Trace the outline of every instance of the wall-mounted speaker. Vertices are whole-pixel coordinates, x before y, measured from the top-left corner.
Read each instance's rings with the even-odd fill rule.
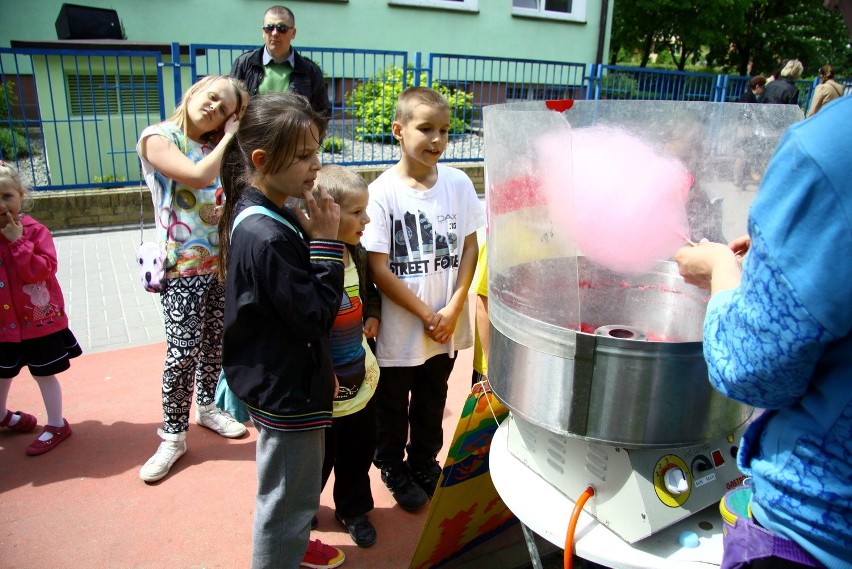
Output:
[[[99,8],[70,4],[62,4],[59,15],[55,23],[56,30],[58,39],[123,39],[121,25],[116,10]]]

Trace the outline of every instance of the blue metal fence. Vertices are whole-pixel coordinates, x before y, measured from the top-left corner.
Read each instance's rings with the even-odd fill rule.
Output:
[[[36,190],[123,186],[138,183],[140,176],[134,145],[143,127],[164,119],[176,105],[185,89],[201,76],[228,73],[235,58],[255,45],[173,44],[163,52],[50,49],[0,49],[0,139],[4,139],[0,158],[17,162],[20,171]],[[350,165],[389,164],[398,160],[398,147],[359,112],[358,97],[365,85],[381,81],[385,93],[384,112],[392,113],[396,94],[410,84],[440,85],[448,94],[463,94],[468,103],[456,113],[465,125],[465,133],[455,135],[445,158],[454,161],[481,161],[481,110],[486,105],[519,101],[555,99],[632,99],[735,102],[747,86],[749,77],[539,60],[496,58],[434,53],[427,56],[398,51],[300,48],[300,53],[315,61],[324,71],[332,107],[329,135],[343,144],[339,152],[323,152],[323,161]],[[817,81],[798,81],[801,107],[806,108]],[[852,79],[844,79],[848,95],[852,90]]]

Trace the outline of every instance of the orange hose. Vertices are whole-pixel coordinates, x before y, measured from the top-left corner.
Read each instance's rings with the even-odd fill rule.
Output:
[[[573,565],[574,551],[574,536],[578,520],[581,513],[586,502],[595,494],[595,490],[593,486],[589,485],[577,500],[571,515],[565,540],[564,549],[564,569],[572,569]]]

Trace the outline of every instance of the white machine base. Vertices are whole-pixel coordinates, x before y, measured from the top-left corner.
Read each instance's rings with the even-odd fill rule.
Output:
[[[583,509],[628,543],[633,543],[661,530],[719,501],[727,490],[741,484],[743,477],[736,465],[736,452],[745,424],[733,432],[712,441],[691,447],[628,449],[589,442],[579,438],[555,434],[522,419],[511,413],[508,419],[508,450],[519,460],[570,499],[575,501],[589,485],[594,486],[596,493]]]

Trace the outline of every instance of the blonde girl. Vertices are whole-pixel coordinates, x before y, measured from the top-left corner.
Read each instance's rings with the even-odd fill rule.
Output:
[[[21,210],[27,195],[16,168],[0,160],[0,285],[0,380],[0,428],[22,433],[29,433],[37,426],[37,417],[24,412],[7,410],[6,405],[12,379],[26,366],[39,386],[47,414],[47,422],[41,435],[26,448],[27,455],[36,456],[51,450],[71,436],[72,430],[63,416],[62,391],[56,375],[70,367],[69,359],[82,355],[81,349],[69,327],[62,292],[56,276],[57,260],[55,246],[49,230]]]
[[[246,433],[245,427],[214,405],[214,396],[221,365],[221,338],[224,297],[223,284],[217,279],[218,243],[217,226],[221,192],[218,174],[225,146],[239,127],[239,116],[249,97],[241,81],[225,76],[207,76],[190,87],[170,118],[143,130],[137,145],[144,177],[150,189],[155,210],[157,235],[165,258],[166,278],[162,298],[167,347],[162,383],[163,426],[157,431],[162,441],[156,452],[140,469],[140,478],[149,483],[166,476],[174,463],[185,453],[190,409],[195,389],[196,422],[230,439]]]

